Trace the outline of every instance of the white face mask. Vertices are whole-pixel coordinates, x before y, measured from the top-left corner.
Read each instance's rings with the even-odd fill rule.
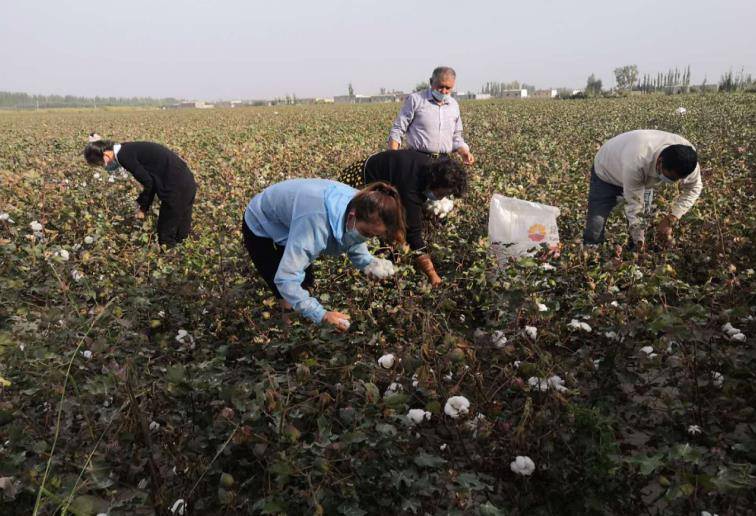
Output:
[[[663,173],[659,171],[659,179],[661,183],[670,184],[675,182],[675,180],[670,178]]]

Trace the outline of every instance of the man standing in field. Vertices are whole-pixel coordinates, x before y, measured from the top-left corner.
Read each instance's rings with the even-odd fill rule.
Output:
[[[388,138],[388,150],[396,150],[400,148],[403,136],[406,136],[407,148],[416,150],[437,158],[443,155],[448,156],[453,152],[458,153],[466,165],[473,165],[474,158],[462,136],[462,124],[458,102],[450,96],[456,81],[456,72],[451,67],[436,67],[430,79],[430,88],[412,94],[408,96],[394,122]]]
[[[672,226],[694,205],[702,190],[701,174],[696,151],[689,141],[676,134],[655,130],[636,130],[621,134],[607,141],[599,150],[595,158],[591,175],[587,217],[583,240],[585,245],[598,244],[604,241],[604,230],[607,218],[621,196],[626,200],[625,211],[632,241],[641,252],[645,251],[644,197],[658,185],[679,182],[680,192],[671,204],[670,212],[661,219],[657,229],[657,237],[663,246],[672,240]]]

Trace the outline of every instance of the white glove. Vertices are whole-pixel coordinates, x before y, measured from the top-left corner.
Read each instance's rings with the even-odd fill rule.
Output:
[[[396,271],[392,262],[386,259],[374,257],[373,261],[366,267],[363,271],[367,276],[381,280],[389,277],[395,274]]]

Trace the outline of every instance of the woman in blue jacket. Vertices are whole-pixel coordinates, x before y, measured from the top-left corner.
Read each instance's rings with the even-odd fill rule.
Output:
[[[364,241],[372,237],[380,237],[390,242],[403,243],[405,236],[404,210],[397,189],[386,183],[375,183],[359,191],[339,182],[322,179],[292,179],[272,185],[253,197],[244,213],[242,228],[245,246],[256,267],[284,309],[293,309],[317,324],[325,322],[344,332],[349,326],[349,315],[334,311],[327,311],[308,291],[313,282],[311,264],[321,254],[338,255],[346,252],[354,266],[368,275],[382,278],[394,271],[388,260],[371,256]]]

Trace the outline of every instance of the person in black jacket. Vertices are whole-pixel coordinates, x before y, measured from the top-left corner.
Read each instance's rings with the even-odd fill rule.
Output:
[[[384,181],[394,186],[398,191],[405,209],[407,230],[406,238],[411,250],[417,253],[416,265],[428,278],[432,286],[440,285],[442,280],[435,270],[431,257],[425,250],[425,244],[422,233],[424,214],[423,206],[427,200],[438,200],[448,196],[461,197],[467,190],[467,173],[462,163],[452,158],[444,157],[436,159],[422,152],[406,149],[408,150],[391,150],[380,152],[353,164],[342,171],[338,180],[356,188],[378,181]]]
[[[161,202],[157,225],[158,239],[161,244],[172,247],[186,239],[191,231],[192,210],[197,188],[193,175],[186,163],[176,154],[167,148],[157,143],[140,141],[119,143],[100,139],[94,133],[84,151],[84,156],[88,164],[95,166],[103,166],[110,171],[114,171],[120,166],[130,172],[138,182],[142,184],[143,190],[137,198],[136,218],[142,219],[148,211],[156,194]]]

